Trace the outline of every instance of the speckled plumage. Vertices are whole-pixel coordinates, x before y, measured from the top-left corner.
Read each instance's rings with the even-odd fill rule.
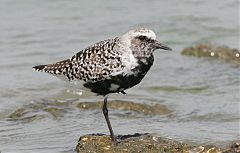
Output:
[[[118,41],[118,38],[114,38],[116,39],[111,39],[99,42],[79,52],[71,58],[66,60],[61,61],[54,64],[36,66],[36,67],[33,68],[38,71],[45,72],[59,76],[65,76],[69,81],[74,80],[81,80],[86,82],[89,81],[93,81],[93,82],[106,78],[112,71],[120,66],[119,61],[120,63],[120,58],[118,53],[113,51],[113,48]]]
[[[75,55],[69,59],[58,62],[54,64],[43,65],[35,66],[34,70],[42,72],[46,72],[54,75],[66,80],[71,81],[81,81],[84,87],[89,88],[91,91],[101,95],[105,95],[116,92],[120,92],[124,93],[124,90],[129,88],[139,83],[153,64],[154,59],[152,54],[155,49],[158,49],[154,46],[150,46],[155,42],[156,37],[155,33],[148,29],[144,28],[137,28],[128,32],[121,37],[117,37],[113,39],[105,40],[88,47],[86,49],[82,50]]]

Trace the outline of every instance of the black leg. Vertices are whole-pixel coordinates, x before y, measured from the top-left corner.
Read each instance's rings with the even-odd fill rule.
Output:
[[[103,113],[108,126],[110,132],[110,136],[113,141],[115,141],[114,136],[114,135],[110,122],[108,115],[107,102],[107,96],[105,96],[102,108]]]

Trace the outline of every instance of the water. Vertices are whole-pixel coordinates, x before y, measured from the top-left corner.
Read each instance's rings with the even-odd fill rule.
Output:
[[[138,132],[142,133],[149,132],[176,139],[196,143],[211,143],[225,146],[230,141],[240,139],[239,110],[239,69],[230,64],[220,61],[181,56],[180,51],[185,47],[202,42],[210,42],[214,44],[226,45],[233,48],[239,48],[239,22],[238,9],[239,4],[237,0],[215,0],[209,1],[205,0],[195,1],[185,0],[159,1],[155,0],[149,1],[105,1],[59,1],[55,0],[29,1],[6,0],[0,2],[0,86],[0,152],[25,152],[73,152],[80,135],[91,133],[108,133],[107,127],[102,114],[100,110],[81,111],[75,107],[76,101],[64,107],[65,112],[60,117],[55,118],[41,111],[35,110],[34,115],[43,117],[29,122],[15,121],[9,119],[9,115],[18,108],[22,108],[45,98],[50,103],[55,100],[77,99],[90,102],[100,101],[103,97],[97,97],[87,91],[80,96],[72,92],[72,88],[60,80],[47,74],[43,74],[32,71],[31,67],[38,64],[50,63],[70,57],[80,50],[95,42],[120,35],[133,28],[140,26],[148,27],[156,32],[158,38],[173,48],[175,52],[155,51],[155,62],[150,71],[140,84],[132,89],[127,90],[128,95],[111,95],[109,99],[120,99],[132,101],[139,103],[154,104],[158,103],[166,106],[172,111],[171,115],[145,116],[134,118],[121,117],[126,112],[118,110],[110,110],[110,117],[116,134],[128,134]]]

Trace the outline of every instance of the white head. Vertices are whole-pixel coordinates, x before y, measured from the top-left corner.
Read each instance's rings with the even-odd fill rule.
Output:
[[[140,36],[144,36],[148,38],[149,39],[156,40],[156,35],[152,30],[145,28],[137,28],[133,30],[130,30],[130,31],[126,33],[130,39],[136,38]]]
[[[147,57],[151,56],[154,50],[159,49],[170,50],[172,49],[162,44],[158,41],[156,39],[156,35],[152,30],[145,28],[137,28],[133,30],[131,30],[125,34],[120,38],[120,41],[131,48],[132,52],[135,57]]]

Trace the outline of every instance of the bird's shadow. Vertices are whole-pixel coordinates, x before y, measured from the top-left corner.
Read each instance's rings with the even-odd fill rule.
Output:
[[[115,137],[119,140],[124,140],[130,138],[135,138],[147,135],[150,133],[136,133],[134,134],[122,135],[118,135]]]
[[[120,142],[130,138],[136,138],[145,136],[149,134],[150,133],[133,133],[135,134],[120,135],[116,135],[115,138],[117,141],[118,142]],[[106,134],[98,133],[94,134],[89,134],[87,135],[97,137],[100,136],[98,137],[107,136]]]

